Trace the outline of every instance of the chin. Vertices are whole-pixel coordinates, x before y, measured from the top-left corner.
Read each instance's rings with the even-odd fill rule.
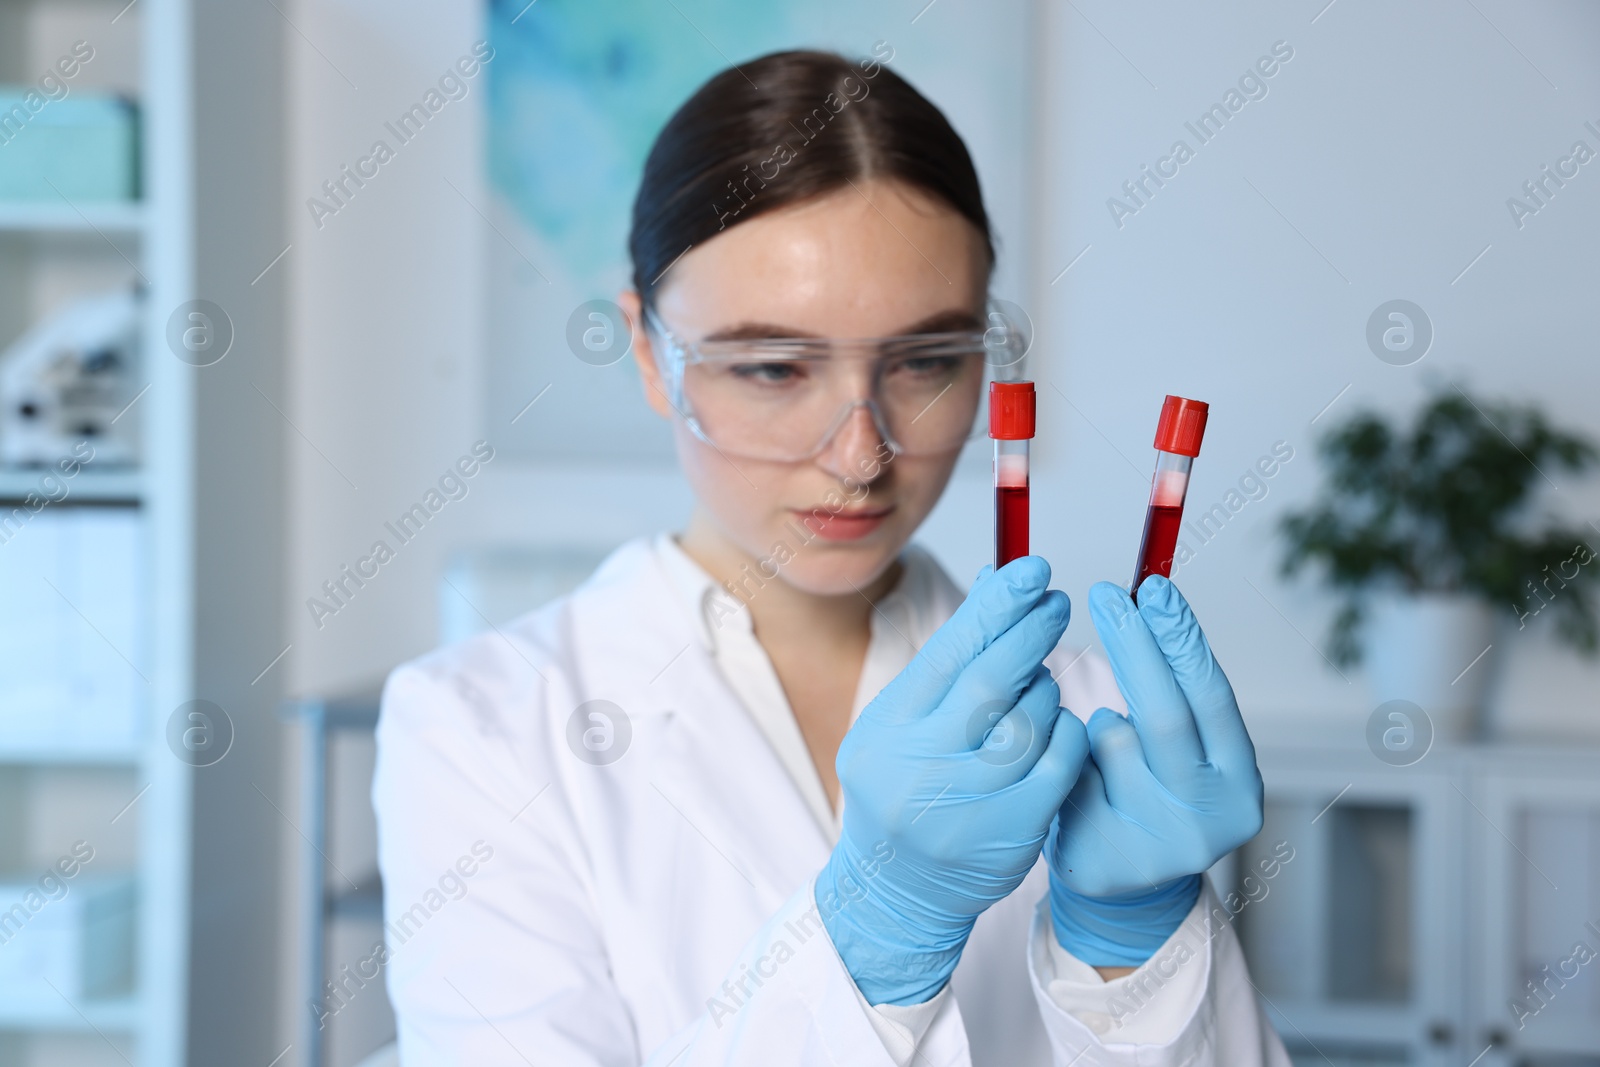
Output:
[[[842,545],[814,544],[803,549],[782,568],[782,576],[789,585],[805,593],[821,596],[835,596],[859,593],[880,578],[897,559],[905,541],[897,540],[892,543]]]

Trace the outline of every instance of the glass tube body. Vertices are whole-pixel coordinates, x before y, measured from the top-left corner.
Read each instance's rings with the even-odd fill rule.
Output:
[[[1170,577],[1193,459],[1189,456],[1161,451],[1156,465],[1132,590],[1136,598],[1139,585],[1151,574]]]
[[[995,527],[995,569],[1000,568],[1012,560],[1029,554],[1029,521],[1030,499],[1029,477],[1030,441],[1026,439],[1014,440],[998,440],[994,442]]]

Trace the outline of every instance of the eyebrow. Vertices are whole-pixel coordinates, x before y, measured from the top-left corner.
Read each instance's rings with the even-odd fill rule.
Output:
[[[701,343],[726,341],[759,340],[778,338],[822,338],[818,334],[781,325],[757,322],[743,322],[711,332],[701,339]],[[980,313],[959,309],[945,309],[918,321],[896,335],[975,331],[981,329],[983,321]]]

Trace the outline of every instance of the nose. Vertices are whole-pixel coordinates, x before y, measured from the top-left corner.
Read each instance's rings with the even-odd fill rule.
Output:
[[[816,459],[818,466],[840,480],[869,484],[878,479],[893,455],[877,425],[869,401],[858,400]]]

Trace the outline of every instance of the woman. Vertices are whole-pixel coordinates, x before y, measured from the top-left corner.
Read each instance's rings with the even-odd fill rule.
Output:
[[[969,1063],[1288,1064],[1258,1008],[1238,944],[1201,872],[1261,827],[1260,776],[1231,691],[1186,603],[1166,579],[1148,579],[1138,602],[1103,582],[1088,597],[1109,661],[1058,647],[1071,609],[1036,556],[981,575],[966,598],[909,539],[939,498],[979,409],[985,379],[984,300],[995,257],[976,176],[963,143],[938,110],[880,63],[790,51],[715,76],[673,115],[650,152],[633,214],[633,288],[622,296],[649,404],[674,425],[677,455],[699,503],[685,531],[622,546],[579,591],[497,631],[400,667],[386,686],[374,789],[389,934],[387,961],[404,1062],[423,1064]]]

